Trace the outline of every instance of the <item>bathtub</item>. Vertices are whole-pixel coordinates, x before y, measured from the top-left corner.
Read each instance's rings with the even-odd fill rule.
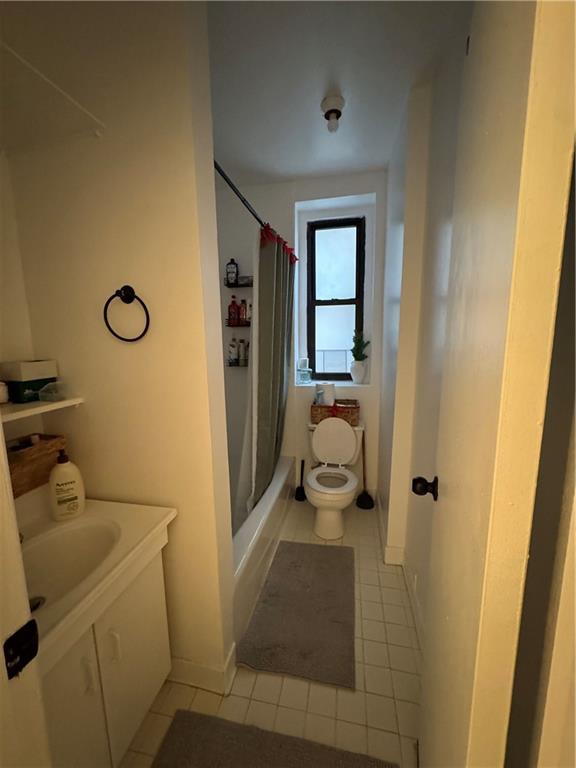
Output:
[[[234,570],[234,631],[236,643],[241,638],[247,626],[278,544],[280,532],[289,503],[293,493],[294,461],[292,457],[281,456],[276,467],[271,483],[258,503],[233,538]]]

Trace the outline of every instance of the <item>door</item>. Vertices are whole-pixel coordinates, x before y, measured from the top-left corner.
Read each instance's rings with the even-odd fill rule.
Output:
[[[109,768],[111,764],[101,688],[93,631],[91,627],[43,678],[42,682],[51,755],[54,768]]]
[[[472,20],[469,53],[464,66],[459,119],[447,325],[439,410],[436,472],[440,479],[438,503],[431,504],[431,549],[426,604],[420,755],[422,766],[503,766],[522,597],[548,379],[573,141],[571,63],[573,12],[571,4],[543,3],[476,3]]]
[[[50,765],[39,676],[36,661],[32,661],[17,678],[8,679],[3,654],[0,660],[0,765],[12,768]],[[30,614],[8,467],[2,429],[0,428],[0,528],[0,633],[1,644],[30,619]]]

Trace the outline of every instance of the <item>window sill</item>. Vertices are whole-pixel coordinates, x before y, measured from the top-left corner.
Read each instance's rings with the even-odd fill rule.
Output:
[[[356,384],[351,381],[329,381],[331,380],[322,381],[318,380],[310,383],[304,383],[300,384],[298,383],[292,382],[291,386],[297,388],[315,388],[316,384],[327,383],[334,384],[336,388],[368,388],[374,386],[370,383]]]

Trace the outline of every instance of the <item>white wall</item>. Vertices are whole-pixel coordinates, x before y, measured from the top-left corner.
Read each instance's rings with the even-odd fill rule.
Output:
[[[235,294],[238,304],[244,298],[250,304],[253,300],[253,290],[247,288],[229,289],[222,286],[226,264],[232,257],[238,263],[240,275],[251,275],[255,272],[253,262],[259,242],[259,225],[230,189],[218,176],[216,180],[217,190],[216,194],[217,204],[218,240],[221,293],[221,318],[223,345],[221,353],[224,360],[227,355],[227,347],[232,338],[251,340],[250,328],[229,328],[224,325],[231,296]],[[233,508],[237,494],[238,478],[242,449],[249,393],[248,389],[248,369],[244,367],[225,367],[226,413],[231,503]]]
[[[432,496],[419,497],[410,492],[411,477],[422,476],[431,479],[437,474],[436,451],[446,320],[452,232],[452,210],[461,68],[465,57],[463,46],[442,62],[430,84],[431,93],[427,205],[421,270],[420,320],[412,329],[417,356],[415,370],[411,371],[415,382],[413,394],[410,452],[402,480],[406,513],[404,567],[413,600],[421,642],[423,645],[426,625],[426,600],[434,502]]]
[[[390,485],[397,365],[398,340],[404,239],[405,191],[405,163],[407,126],[405,116],[400,124],[388,170],[386,229],[386,253],[383,290],[382,315],[382,350],[380,396],[377,490],[379,515],[384,542],[386,537],[390,494]]]
[[[386,192],[386,172],[379,171],[368,173],[297,180],[265,185],[243,185],[240,180],[234,179],[243,193],[262,217],[288,241],[294,243],[295,224],[294,207],[296,202],[315,199],[376,193],[375,269],[373,307],[373,325],[369,350],[371,369],[370,385],[344,385],[336,387],[337,397],[356,397],[360,402],[362,420],[366,423],[367,467],[367,487],[374,491],[377,481],[378,425],[381,357],[381,326],[377,319],[382,316],[382,290],[384,263]],[[309,467],[311,459],[307,426],[309,418],[309,407],[313,397],[314,386],[297,386],[290,384],[282,453],[300,459],[305,458]],[[242,203],[230,199],[230,192],[218,187],[219,237],[231,238],[235,235],[229,231],[238,228],[238,253],[250,253],[254,246],[253,231],[244,213],[238,213]],[[359,462],[355,468],[360,472],[361,466]],[[229,234],[219,234],[224,228]],[[299,462],[296,468],[299,474]]]
[[[232,562],[225,434],[217,255],[215,229],[207,40],[203,4],[15,4],[6,8],[3,35],[12,46],[89,107],[108,126],[102,138],[70,140],[10,158],[35,354],[57,358],[63,376],[87,404],[73,413],[55,414],[46,419],[47,430],[66,433],[73,457],[82,468],[89,496],[175,506],[180,513],[170,528],[165,567],[174,678],[221,691],[226,686],[225,668],[232,655]],[[141,342],[131,345],[117,341],[105,329],[101,316],[104,300],[124,283],[132,283],[151,311],[151,331]],[[113,317],[120,330],[131,332],[141,320],[133,307],[115,307]]]
[[[393,240],[394,275],[401,268],[401,300],[399,310],[398,345],[397,352],[391,453],[386,455],[386,464],[381,470],[387,474],[389,461],[389,485],[385,489],[383,505],[389,499],[382,516],[387,520],[385,535],[385,560],[390,563],[403,563],[406,532],[406,512],[410,490],[410,463],[414,422],[414,404],[417,381],[418,337],[420,320],[425,240],[430,121],[431,117],[431,90],[428,84],[413,87],[408,102],[406,121],[405,175],[400,187],[401,192],[395,191],[400,205],[403,200],[403,226],[402,249],[400,253],[400,238]],[[388,292],[394,290],[394,284],[386,290],[385,319],[392,319],[395,306],[393,297],[388,298]],[[397,211],[390,211],[390,215],[399,216],[395,227],[400,228],[401,208]],[[389,341],[388,357],[392,355],[393,341]],[[396,330],[392,324],[388,331],[393,334]]]

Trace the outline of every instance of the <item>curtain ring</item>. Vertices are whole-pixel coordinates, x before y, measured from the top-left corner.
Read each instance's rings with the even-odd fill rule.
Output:
[[[127,342],[136,342],[145,336],[149,328],[150,322],[150,316],[147,306],[130,285],[125,285],[120,289],[116,290],[114,294],[108,298],[104,306],[103,314],[105,324],[110,333],[118,339]],[[145,314],[145,324],[144,328],[140,334],[131,338],[122,336],[113,329],[108,319],[108,309],[111,303],[116,298],[120,298],[123,303],[130,304],[136,300],[142,308]]]

